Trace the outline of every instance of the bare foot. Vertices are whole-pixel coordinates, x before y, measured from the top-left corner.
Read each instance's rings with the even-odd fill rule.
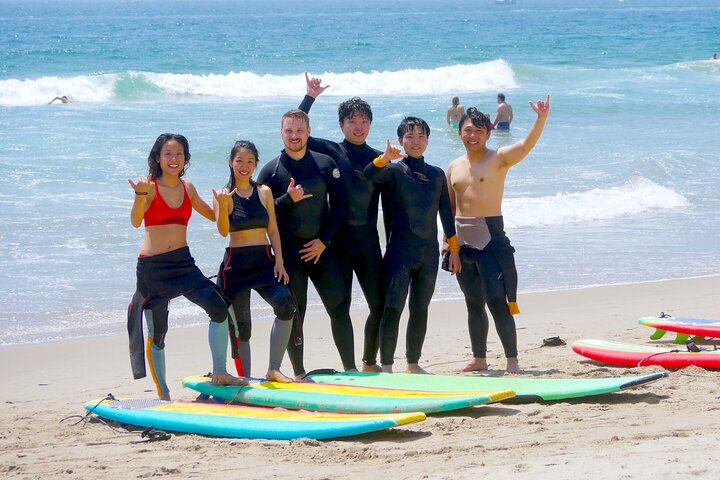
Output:
[[[481,371],[485,371],[489,369],[487,363],[486,358],[479,357],[475,357],[460,371],[466,372]]]
[[[507,366],[506,371],[509,373],[520,373],[520,369],[519,364],[517,357],[513,357],[511,358],[507,358]]]
[[[288,377],[278,370],[268,370],[266,376],[266,380],[282,383],[292,383],[294,380]]]
[[[393,368],[392,364],[388,365],[382,365],[381,370],[382,372],[387,373],[393,373]]]
[[[407,366],[406,371],[407,373],[416,374],[429,374],[429,372],[428,372],[419,366],[419,364],[414,364],[408,363]]]
[[[368,365],[370,364],[363,363],[362,366],[362,372],[382,372],[382,370],[380,366],[376,364]]]
[[[301,374],[297,374],[293,377],[295,382],[310,383],[315,383],[315,381],[311,378],[307,377],[307,373],[303,373]]]
[[[250,383],[248,379],[244,377],[237,377],[233,376],[228,373],[224,372],[225,373],[216,373],[212,375],[211,383],[216,386],[229,385],[244,386]]]

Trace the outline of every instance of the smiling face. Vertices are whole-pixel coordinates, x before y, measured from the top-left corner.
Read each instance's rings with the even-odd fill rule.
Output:
[[[256,156],[251,150],[244,148],[239,148],[235,153],[231,161],[231,166],[237,183],[249,183],[256,168],[258,161]]]
[[[185,155],[185,148],[181,143],[174,139],[170,139],[162,145],[160,152],[160,165],[163,175],[173,176],[177,176],[179,177],[184,170],[186,164]]]
[[[410,130],[406,131],[403,135],[398,138],[399,142],[403,147],[404,150],[407,155],[416,158],[421,158],[428,145],[428,136],[420,126],[415,126]]]
[[[371,123],[368,117],[360,113],[356,113],[356,114],[341,121],[339,125],[344,134],[345,138],[351,143],[358,145],[364,144],[370,131]]]
[[[465,147],[468,152],[475,152],[482,151],[486,148],[486,144],[490,136],[490,132],[483,126],[479,127],[474,124],[471,118],[467,118],[460,127],[459,135]]]
[[[287,154],[294,158],[297,157],[299,158],[304,155],[310,133],[310,128],[306,121],[301,118],[293,117],[286,117],[282,119],[281,132],[282,138],[285,148]]]

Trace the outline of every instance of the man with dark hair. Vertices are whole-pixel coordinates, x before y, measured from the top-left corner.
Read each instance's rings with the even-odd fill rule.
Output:
[[[513,119],[513,113],[511,105],[506,102],[505,94],[501,93],[497,93],[497,99],[498,107],[497,107],[495,120],[493,123],[493,127],[499,130],[510,130],[510,125]]]
[[[272,190],[286,271],[290,278],[289,284],[297,300],[300,326],[300,332],[292,337],[288,346],[288,352],[296,379],[304,378],[305,372],[303,360],[302,323],[306,311],[308,279],[312,281],[330,317],[333,337],[345,370],[355,370],[354,343],[351,319],[349,313],[350,299],[342,283],[337,280],[342,274],[333,243],[347,211],[345,186],[338,168],[330,156],[308,150],[307,144],[310,133],[309,118],[305,112],[295,109],[284,114],[281,121],[281,134],[285,148],[280,155],[265,165],[258,177],[258,183],[266,185]]]
[[[427,328],[428,308],[435,288],[439,256],[437,221],[438,213],[451,250],[449,268],[453,273],[460,269],[460,260],[445,174],[440,168],[426,164],[423,155],[427,147],[430,130],[426,122],[418,117],[406,117],[400,124],[397,131],[399,141],[406,153],[401,155],[399,147],[393,147],[388,139],[385,152],[365,168],[365,176],[386,187],[393,207],[391,234],[384,257],[385,281],[385,305],[380,326],[380,349],[383,372],[392,372],[400,319],[409,291],[409,317],[406,334],[406,349],[407,371],[411,373],[427,373],[418,365]],[[401,162],[389,163],[401,158]]]
[[[384,303],[382,257],[377,226],[379,197],[381,193],[379,186],[366,178],[362,170],[383,152],[368,146],[366,142],[373,119],[371,107],[360,98],[355,97],[341,103],[338,108],[338,121],[345,138],[339,143],[310,136],[308,140],[308,149],[331,156],[338,166],[345,181],[348,200],[347,214],[339,228],[335,244],[342,271],[342,279],[348,296],[351,296],[354,271],[368,304],[369,312],[365,325],[364,335],[363,371],[379,371],[376,361],[380,323]],[[310,78],[306,72],[306,95],[298,108],[308,113],[315,99],[329,86],[321,86],[321,79]],[[389,208],[383,200],[383,214],[387,232],[389,227]]]
[[[530,102],[530,106],[538,115],[524,140],[495,150],[488,149],[486,144],[491,135],[492,127],[489,116],[470,107],[460,121],[459,134],[467,152],[451,162],[447,170],[447,181],[451,191],[450,200],[455,219],[462,267],[457,276],[458,282],[465,297],[468,313],[468,323],[474,359],[469,362],[464,371],[488,370],[486,358],[488,327],[488,318],[485,308],[486,302],[492,314],[507,360],[507,372],[519,372],[515,321],[513,315],[520,313],[517,303],[517,273],[513,256],[514,250],[505,234],[501,208],[506,178],[509,168],[523,160],[534,147],[541,135],[550,109],[550,96],[544,101]]]

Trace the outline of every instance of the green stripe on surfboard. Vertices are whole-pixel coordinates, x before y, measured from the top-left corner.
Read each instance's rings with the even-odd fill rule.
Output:
[[[307,374],[313,381],[321,383],[338,384],[448,392],[482,390],[514,390],[516,394],[510,401],[520,401],[557,400],[609,393],[644,384],[668,376],[665,372],[652,373],[647,375],[603,378],[531,378],[509,377],[490,377],[478,375],[424,375],[397,373],[393,374],[358,372],[331,373],[327,371],[317,371]]]

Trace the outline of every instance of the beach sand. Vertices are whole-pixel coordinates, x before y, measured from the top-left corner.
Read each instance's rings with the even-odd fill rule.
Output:
[[[367,478],[379,474],[389,479],[552,478],[677,478],[683,474],[695,478],[718,478],[714,467],[720,459],[720,383],[718,373],[693,367],[672,371],[669,378],[627,391],[568,401],[478,407],[429,416],[425,421],[377,433],[329,441],[306,440],[284,441],[223,439],[183,434],[173,435],[169,441],[140,443],[139,429],[129,433],[97,423],[74,425],[75,419],[59,422],[66,416],[84,414],[83,402],[109,394],[128,397],[154,398],[151,379],[132,380],[124,335],[55,343],[0,348],[0,370],[5,381],[0,393],[0,473],[1,477],[36,478],[112,479],[161,477],[178,478],[289,478],[310,479]],[[572,353],[570,342],[582,338],[598,338],[647,344],[652,330],[636,325],[637,318],[660,313],[711,318],[720,317],[720,276],[520,295],[522,314],[517,317],[522,376],[575,377],[604,377],[660,371],[659,367],[631,368],[604,366]],[[421,366],[434,373],[455,373],[471,356],[463,301],[433,303]],[[205,329],[172,329],[166,338],[168,377],[174,399],[192,400],[196,395],[180,386],[181,377],[208,372],[209,358]],[[306,321],[306,364],[309,369],[341,366],[331,338],[328,317],[320,316]],[[253,332],[253,374],[265,372],[270,322],[257,322]],[[490,375],[499,375],[504,362],[498,337],[491,325],[489,351]],[[364,311],[354,312],[357,352],[359,357]],[[558,335],[569,342],[563,347],[540,347],[543,338]],[[405,335],[401,335],[398,353],[402,356]],[[396,371],[404,369],[404,361],[398,358]],[[292,372],[287,357],[282,370]]]

